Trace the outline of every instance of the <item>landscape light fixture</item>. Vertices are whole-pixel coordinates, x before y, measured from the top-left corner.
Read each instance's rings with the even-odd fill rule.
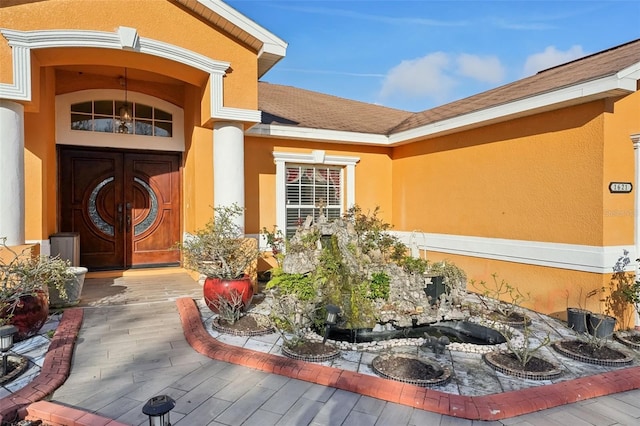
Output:
[[[329,304],[325,307],[327,315],[325,321],[325,331],[323,341],[324,345],[326,341],[330,327],[337,324],[337,316],[341,311],[339,307],[331,304]]]
[[[149,426],[171,426],[170,419],[170,412],[176,405],[175,401],[167,395],[159,395],[151,398],[143,407],[142,412],[149,417]]]
[[[132,122],[132,115],[131,106],[128,102],[128,83],[127,68],[125,68],[124,80],[123,82],[121,78],[121,84],[124,85],[125,91],[125,99],[124,103],[119,109],[119,115],[121,124],[118,128],[118,133],[128,133],[129,131],[127,124]]]
[[[14,325],[5,325],[0,327],[0,351],[2,354],[2,376],[5,376],[7,373],[7,361],[8,351],[13,347],[13,343],[14,335],[18,330]]]

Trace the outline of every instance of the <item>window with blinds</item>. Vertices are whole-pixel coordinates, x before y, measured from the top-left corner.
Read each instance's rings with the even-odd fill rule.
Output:
[[[286,233],[287,237],[293,236],[297,228],[311,215],[316,221],[321,213],[330,221],[340,217],[342,213],[342,168],[310,165],[286,165]]]

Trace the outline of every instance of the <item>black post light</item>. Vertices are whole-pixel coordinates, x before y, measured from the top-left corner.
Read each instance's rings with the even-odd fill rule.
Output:
[[[170,419],[170,412],[175,406],[175,401],[167,395],[159,395],[151,398],[143,407],[142,412],[149,417],[149,426],[171,426]]]
[[[323,341],[324,345],[326,341],[328,336],[329,328],[337,324],[337,319],[338,315],[341,311],[339,307],[331,304],[327,304],[326,309],[327,315],[325,321],[325,331]]]
[[[8,352],[13,346],[13,342],[14,334],[19,330],[13,325],[5,325],[0,327],[0,351],[2,354],[2,376],[5,376],[7,373],[7,360]]]

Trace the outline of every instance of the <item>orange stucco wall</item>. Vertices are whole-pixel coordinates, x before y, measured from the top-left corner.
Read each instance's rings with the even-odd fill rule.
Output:
[[[234,72],[228,74],[225,79],[225,106],[256,109],[257,103],[257,67],[256,52],[249,50],[203,20],[198,18],[169,1],[144,0],[140,1],[114,0],[107,2],[99,2],[80,0],[50,0],[43,2],[35,2],[0,9],[0,21],[3,27],[19,30],[71,29],[113,32],[120,26],[136,28],[140,36],[184,47],[213,59],[230,62]],[[3,65],[8,58],[9,51],[4,40],[0,53]],[[11,73],[4,69],[0,75],[3,82],[11,82]],[[97,50],[94,61],[105,61],[103,50]],[[95,63],[92,61],[86,62],[87,55],[82,54],[83,63]],[[171,72],[162,68],[160,72]],[[78,58],[77,54],[71,56]]]
[[[360,161],[356,166],[355,171],[356,203],[364,209],[373,209],[379,205],[381,209],[381,218],[391,222],[391,167],[390,148],[384,148],[334,144],[329,145],[316,142],[305,142],[266,138],[246,137],[245,142],[245,190],[246,208],[245,225],[247,233],[256,233],[263,227],[270,229],[276,224],[275,209],[276,204],[275,195],[275,175],[276,171],[273,155],[273,151],[282,152],[303,153],[307,154],[314,150],[325,150],[326,155],[339,155],[359,157]]]
[[[605,104],[604,123],[603,184],[603,245],[633,244],[634,221],[637,217],[637,213],[634,213],[634,200],[635,194],[640,188],[634,187],[632,192],[628,194],[611,194],[608,188],[609,182],[630,182],[634,184],[634,151],[630,135],[640,132],[640,92],[636,92],[628,96]]]
[[[602,245],[602,198],[603,122],[601,101],[556,112],[550,112],[400,147],[393,151],[393,219],[398,229],[460,235],[594,245]]]

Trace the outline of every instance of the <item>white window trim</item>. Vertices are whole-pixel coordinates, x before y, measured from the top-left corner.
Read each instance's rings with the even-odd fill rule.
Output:
[[[276,226],[284,233],[286,229],[286,204],[285,206],[286,166],[287,163],[303,164],[312,164],[330,166],[343,166],[346,172],[346,183],[344,177],[344,170],[341,177],[344,187],[344,195],[343,203],[347,209],[355,205],[355,165],[360,161],[359,157],[327,155],[324,150],[315,150],[310,153],[273,152],[274,160],[276,167],[276,187],[275,191],[276,203]]]
[[[126,94],[121,90],[99,89],[74,92],[56,96],[56,143],[62,145],[70,145],[117,148],[124,149],[136,149],[174,151],[184,152],[185,148],[184,131],[184,112],[182,108],[160,99],[140,93],[128,91],[127,98],[129,102],[145,104],[162,110],[172,114],[173,129],[171,137],[158,137],[143,135],[111,133],[81,131],[71,129],[71,104],[96,100],[124,100]]]

